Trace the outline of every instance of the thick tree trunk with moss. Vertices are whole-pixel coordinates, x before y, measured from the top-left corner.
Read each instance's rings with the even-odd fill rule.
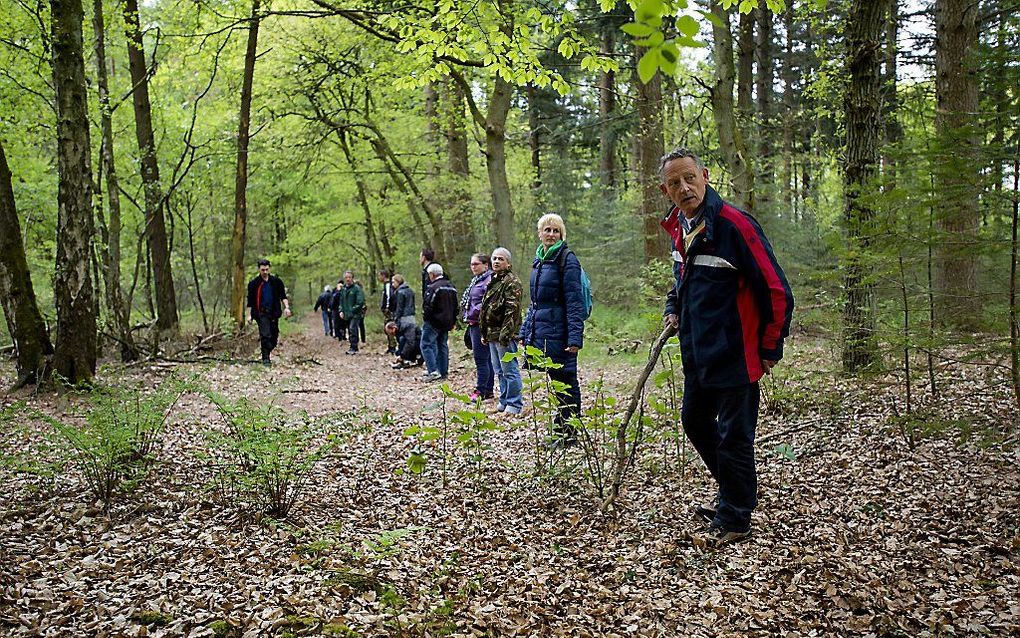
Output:
[[[468,191],[468,180],[470,172],[464,96],[460,85],[450,77],[444,81],[445,92],[441,100],[443,130],[446,138],[447,158],[447,174],[442,182],[449,185],[439,195],[442,199],[442,220],[446,242],[440,262],[456,269],[469,262],[470,256],[476,249],[477,241],[471,217],[471,197]]]
[[[936,99],[935,125],[939,154],[935,163],[935,189],[940,199],[935,222],[941,235],[936,247],[936,317],[939,322],[964,330],[978,329],[983,313],[983,297],[977,293],[980,174],[978,119],[978,89],[975,50],[978,43],[977,20],[978,3],[961,0],[935,0],[936,30],[935,51]]]
[[[753,104],[752,97],[754,78],[753,74],[755,45],[754,38],[754,29],[755,19],[753,13],[742,13],[739,18],[739,28],[737,58],[737,109],[742,119],[746,122],[753,112]]]
[[[710,93],[713,115],[722,153],[730,174],[730,198],[736,206],[750,212],[754,212],[754,176],[742,134],[734,110],[734,96],[735,70],[733,56],[733,42],[729,24],[729,14],[717,3],[712,3],[712,12],[719,20],[720,24],[713,24],[713,50],[715,77]]]
[[[245,268],[245,256],[247,221],[247,203],[246,194],[248,174],[248,158],[250,115],[254,69],[257,53],[260,0],[253,0],[248,32],[240,99],[235,178],[235,214],[232,238],[232,284],[231,307],[235,325],[239,331],[245,324],[246,285]]]
[[[601,124],[599,134],[600,177],[603,188],[603,197],[608,200],[615,199],[618,182],[616,154],[618,135],[615,120],[617,113],[615,71],[607,71],[599,73],[599,116]],[[608,14],[603,16],[601,26],[601,51],[603,55],[612,56],[616,48],[616,33],[619,28],[619,17]]]
[[[3,145],[0,140],[0,299],[16,349],[16,370],[18,378],[18,386],[36,382],[45,366],[45,357],[53,352],[44,320],[38,308],[25,253],[23,239],[17,215],[12,183],[12,176],[6,157]]]
[[[145,61],[145,48],[142,43],[142,32],[138,16],[138,0],[124,0],[124,22],[127,30],[128,52],[128,65],[131,71],[131,84],[134,88],[131,94],[135,112],[135,136],[138,140],[138,159],[145,191],[145,230],[152,262],[152,270],[156,301],[156,329],[162,332],[176,332],[178,326],[177,309],[177,296],[174,290],[173,270],[170,264],[170,246],[167,240],[166,223],[163,213],[163,189],[159,181],[159,160],[156,156],[156,137],[152,131],[152,106],[149,100],[149,71]]]
[[[876,187],[880,135],[881,105],[882,21],[885,15],[886,1],[854,0],[847,25],[849,82],[845,97],[846,137],[844,166],[845,220],[847,231],[847,247],[844,268],[844,291],[842,360],[845,371],[854,373],[873,366],[879,359],[876,340],[872,273],[867,264],[870,242],[868,233],[874,213],[867,202],[867,190]]]
[[[89,382],[95,374],[97,350],[97,320],[94,288],[90,268],[91,242],[93,237],[92,194],[88,111],[84,68],[82,22],[84,17],[81,0],[51,0],[51,35],[53,80],[56,91],[57,135],[58,203],[56,266],[54,279],[57,323],[52,373],[70,383]]]
[[[105,278],[105,288],[109,327],[120,346],[121,360],[126,363],[139,359],[139,353],[130,328],[130,309],[124,300],[121,285],[121,214],[120,197],[114,151],[114,145],[105,44],[105,25],[102,0],[93,0],[93,25],[96,74],[100,113],[102,140],[100,157],[101,173],[105,173],[106,193],[106,205],[109,212],[107,223],[101,226],[105,247],[103,251]],[[97,210],[101,220],[102,204],[97,201]]]

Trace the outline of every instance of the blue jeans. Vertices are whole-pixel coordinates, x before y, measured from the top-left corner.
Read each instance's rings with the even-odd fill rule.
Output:
[[[332,321],[331,314],[329,310],[322,310],[321,312],[324,331],[324,335],[332,335]]]
[[[449,361],[448,338],[448,331],[436,329],[429,321],[424,321],[422,327],[421,350],[428,373],[437,372],[443,377],[448,376]]]
[[[499,404],[509,408],[514,408],[519,411],[523,408],[523,398],[522,393],[523,385],[518,363],[516,358],[508,362],[502,362],[502,357],[508,352],[517,353],[517,342],[511,341],[509,345],[505,347],[497,342],[492,342],[488,344],[490,360],[496,369],[499,380]]]
[[[484,397],[488,397],[493,394],[494,376],[494,362],[490,360],[490,347],[481,343],[480,327],[476,325],[468,325],[468,333],[470,338],[474,360],[476,367],[476,383],[475,390]]]
[[[743,531],[749,528],[752,513],[757,503],[757,487],[754,448],[754,443],[760,396],[758,383],[728,388],[703,388],[690,376],[685,376],[684,391],[681,418],[685,433],[718,483],[720,500],[715,521],[729,531]]]
[[[359,337],[361,342],[364,342],[364,317],[351,317],[348,321],[348,326],[350,341],[350,350],[354,351],[358,351]]]

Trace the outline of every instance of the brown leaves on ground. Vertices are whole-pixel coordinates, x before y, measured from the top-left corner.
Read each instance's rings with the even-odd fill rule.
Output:
[[[345,356],[346,345],[317,335],[309,318],[305,333],[284,336],[272,369],[240,364],[177,365],[224,394],[272,398],[287,410],[304,409],[317,416],[355,409],[367,426],[317,469],[309,490],[287,522],[264,521],[217,501],[207,485],[210,473],[196,453],[205,447],[202,431],[217,422],[209,401],[188,395],[167,432],[154,469],[134,492],[118,501],[109,518],[84,499],[78,476],[68,472],[49,482],[1,468],[5,496],[0,513],[0,634],[15,636],[834,636],[1015,635],[1020,622],[1020,522],[1016,440],[990,445],[981,437],[959,440],[961,427],[1016,435],[1016,416],[1003,385],[982,401],[963,401],[964,378],[948,383],[930,422],[953,414],[954,428],[916,440],[915,450],[891,419],[896,388],[862,387],[834,380],[809,342],[793,343],[780,380],[767,380],[760,436],[792,431],[764,442],[759,451],[759,503],[753,540],[712,552],[681,540],[697,527],[688,506],[713,491],[696,459],[679,472],[667,446],[647,445],[616,515],[597,515],[597,501],[578,477],[552,480],[528,476],[529,436],[520,429],[496,434],[479,480],[459,452],[446,490],[434,465],[421,477],[403,471],[413,442],[401,434],[407,426],[436,419],[437,387],[419,381],[419,369],[391,371],[378,336],[359,356]],[[163,364],[108,373],[107,382],[153,383],[170,369]],[[473,384],[473,363],[455,360],[450,381],[463,392]],[[5,432],[4,454],[31,445],[35,434]],[[58,413],[65,401],[53,395],[27,398],[38,408]],[[630,369],[606,370],[607,381],[625,387]]]

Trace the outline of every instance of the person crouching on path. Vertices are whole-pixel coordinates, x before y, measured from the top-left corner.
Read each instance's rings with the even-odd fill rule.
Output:
[[[362,336],[364,330],[363,326],[365,311],[365,297],[362,288],[355,280],[352,271],[345,271],[343,278],[344,282],[340,297],[340,319],[346,321],[350,339],[350,346],[346,354],[351,355],[357,354],[359,350],[359,340],[363,340]]]
[[[421,353],[420,348],[421,329],[413,325],[413,330],[414,334],[407,338],[402,340],[402,345],[399,354],[391,364],[391,368],[396,369],[410,368],[424,363]],[[384,330],[388,335],[395,336],[398,334],[398,327],[396,322],[390,321],[385,325]]]
[[[494,250],[491,256],[492,275],[483,298],[479,315],[479,328],[482,343],[489,349],[489,357],[499,376],[499,398],[496,410],[518,415],[523,409],[522,380],[516,356],[509,361],[503,362],[504,354],[517,352],[516,337],[521,324],[522,283],[512,271],[511,254],[506,248],[500,247]]]
[[[250,322],[256,322],[259,330],[262,363],[266,366],[271,366],[270,355],[277,345],[279,334],[278,320],[282,316],[291,317],[291,311],[284,284],[281,279],[269,273],[271,266],[269,260],[262,259],[258,261],[259,275],[249,282],[247,290],[247,305],[250,310]]]
[[[472,401],[489,399],[493,398],[493,387],[494,377],[493,364],[490,359],[488,346],[484,344],[479,326],[479,316],[484,295],[493,273],[489,268],[489,254],[477,253],[470,259],[470,268],[473,276],[469,285],[463,292],[460,305],[463,319],[467,326],[467,341],[470,345],[476,367],[476,385],[470,396]]]
[[[694,507],[695,514],[709,522],[704,534],[705,543],[716,547],[746,539],[751,534],[751,515],[758,502],[754,443],[760,398],[759,381],[782,358],[784,338],[788,335],[794,302],[791,289],[766,237],[755,218],[722,200],[708,182],[709,173],[695,153],[678,147],[660,160],[660,189],[674,204],[660,224],[673,240],[675,285],[667,296],[663,322],[678,327],[684,378],[681,418],[684,431],[718,485],[718,504]]]
[[[321,310],[322,321],[323,323],[324,335],[328,336],[332,336],[333,332],[332,312],[331,307],[332,295],[332,291],[331,287],[327,285],[324,289],[323,293],[319,295],[312,311]]]
[[[404,361],[410,360],[404,357],[405,352],[411,353],[416,352],[420,353],[420,332],[417,328],[415,316],[415,296],[413,290],[407,283],[403,275],[395,274],[392,279],[394,288],[395,305],[392,318],[396,326],[397,352]],[[415,340],[414,348],[409,351],[408,346],[408,340]]]
[[[444,274],[442,265],[436,263],[430,263],[427,270],[431,282],[426,289],[423,301],[423,323],[420,347],[427,369],[423,376],[425,381],[435,381],[448,377],[449,360],[448,333],[456,325],[458,309],[458,300],[456,290]]]
[[[556,393],[559,406],[555,420],[556,440],[552,442],[552,447],[569,447],[577,444],[576,434],[569,420],[580,414],[581,395],[577,372],[577,353],[583,346],[584,320],[586,313],[579,260],[566,244],[566,231],[562,218],[555,214],[546,214],[537,223],[540,244],[537,248],[530,278],[531,302],[520,331],[521,342],[539,349],[561,368],[550,368],[546,371],[550,379],[565,384],[567,389]]]

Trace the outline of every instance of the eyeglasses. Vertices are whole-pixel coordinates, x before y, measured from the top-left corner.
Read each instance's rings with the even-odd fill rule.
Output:
[[[485,265],[480,262],[475,262],[473,261],[469,264],[472,266],[478,266]]]

